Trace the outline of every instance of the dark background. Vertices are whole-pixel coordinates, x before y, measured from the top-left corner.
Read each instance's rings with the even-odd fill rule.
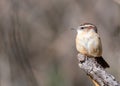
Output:
[[[82,23],[87,22],[95,24],[98,28],[98,30],[102,40],[103,52],[103,56],[108,63],[110,64],[111,68],[106,70],[115,76],[118,81],[120,81],[120,68],[119,70],[120,62],[120,4],[119,0],[61,0],[0,0],[0,86],[93,86],[92,82],[89,79],[86,75],[78,66],[78,62],[76,57],[77,53],[75,46],[75,41],[76,31],[71,30],[72,27],[76,27]]]

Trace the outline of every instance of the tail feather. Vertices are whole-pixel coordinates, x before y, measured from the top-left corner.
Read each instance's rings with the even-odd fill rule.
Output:
[[[110,67],[108,63],[101,57],[103,56],[99,57],[95,57],[95,60],[104,68],[109,68]]]

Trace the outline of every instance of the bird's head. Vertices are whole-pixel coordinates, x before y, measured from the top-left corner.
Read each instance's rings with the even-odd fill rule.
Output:
[[[96,32],[97,34],[97,27],[94,25],[90,23],[84,23],[82,24],[76,28],[78,33],[81,32],[91,32],[89,31],[93,32]]]

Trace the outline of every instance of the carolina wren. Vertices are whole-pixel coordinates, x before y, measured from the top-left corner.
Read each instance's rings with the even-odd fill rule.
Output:
[[[94,25],[89,23],[86,23],[82,24],[75,29],[77,29],[76,44],[76,48],[78,52],[89,57],[91,57],[95,58],[98,63],[104,68],[105,68],[109,67],[108,63],[102,58],[102,46],[100,37],[97,31],[97,27]]]

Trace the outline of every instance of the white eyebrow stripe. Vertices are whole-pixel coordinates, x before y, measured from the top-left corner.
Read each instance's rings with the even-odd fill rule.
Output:
[[[92,25],[84,25],[80,27],[87,27],[91,26],[95,27]]]

